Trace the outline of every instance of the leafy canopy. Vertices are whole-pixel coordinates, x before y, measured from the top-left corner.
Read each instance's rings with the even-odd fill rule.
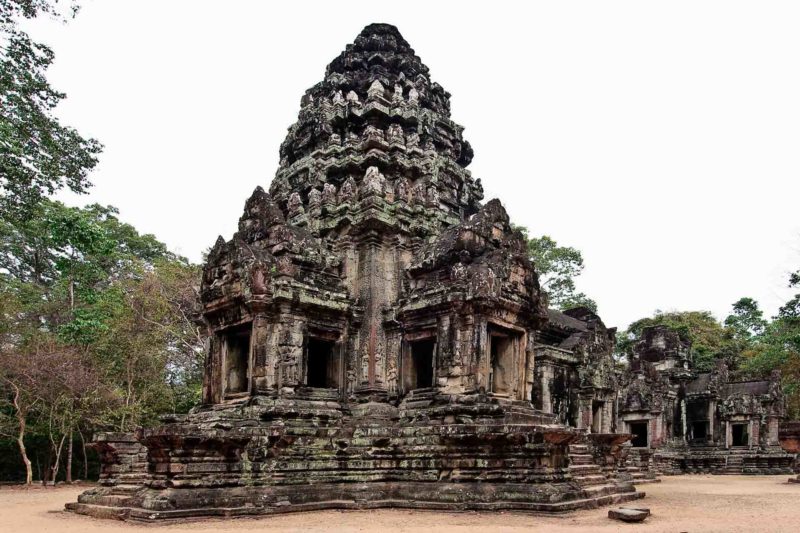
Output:
[[[575,284],[575,280],[582,272],[585,265],[580,251],[571,247],[561,246],[553,239],[546,235],[539,237],[530,237],[526,228],[516,227],[525,237],[529,257],[533,264],[538,275],[541,288],[548,294],[550,305],[555,308],[563,310],[580,306],[584,306],[596,312],[597,308],[596,302],[583,293],[578,291]]]
[[[55,114],[55,107],[66,96],[51,87],[44,74],[54,59],[53,51],[44,44],[34,42],[18,25],[20,18],[33,18],[42,14],[61,17],[57,3],[44,0],[0,0],[0,210],[6,218],[27,219],[33,216],[32,209],[45,197],[65,187],[77,193],[84,193],[90,185],[87,175],[95,166],[102,147],[98,141],[84,138],[75,130],[60,123]],[[70,4],[72,15],[78,10],[75,4]]]

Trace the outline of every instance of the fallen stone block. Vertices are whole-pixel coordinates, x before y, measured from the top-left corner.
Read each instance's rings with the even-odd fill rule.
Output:
[[[634,508],[621,508],[617,509],[613,509],[608,511],[609,518],[615,519],[627,522],[643,522],[650,514],[649,509],[643,508],[636,509]]]

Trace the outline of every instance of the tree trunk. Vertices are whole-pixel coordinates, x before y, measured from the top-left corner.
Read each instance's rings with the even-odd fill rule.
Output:
[[[26,485],[32,485],[32,465],[30,460],[27,455],[27,451],[24,443],[24,439],[26,428],[26,423],[24,417],[18,414],[19,428],[17,442],[26,471]]]
[[[27,453],[27,452],[24,442],[24,438],[26,430],[26,423],[25,414],[21,408],[20,393],[19,389],[16,385],[12,384],[14,391],[14,403],[18,424],[18,431],[17,442],[21,456],[26,469],[26,485],[32,485],[32,465]]]
[[[82,447],[84,476],[83,477],[84,481],[88,480],[88,465],[87,450],[87,446],[83,435],[79,428],[79,435],[81,439]]]
[[[66,464],[66,483],[70,484],[73,482],[72,477],[73,447],[73,432],[71,429],[68,436],[68,446]]]
[[[57,448],[54,450],[56,455],[54,463],[52,469],[52,485],[55,486],[56,484],[56,480],[60,463],[61,452],[63,448],[64,441],[66,438],[66,434],[62,435],[61,439]]]

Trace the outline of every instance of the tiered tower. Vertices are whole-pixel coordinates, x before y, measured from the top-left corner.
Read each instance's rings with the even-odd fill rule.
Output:
[[[281,163],[269,193],[285,213],[289,224],[305,228],[341,258],[341,279],[354,303],[347,362],[350,372],[347,385],[356,393],[396,393],[398,342],[387,330],[385,313],[397,304],[403,289],[404,272],[412,260],[415,251],[445,228],[459,223],[479,210],[483,190],[466,169],[472,158],[472,149],[462,136],[463,128],[450,119],[449,94],[430,78],[428,70],[394,26],[375,24],[368,26],[347,49],[328,66],[325,79],[304,94],[297,123],[292,126],[280,150]]]

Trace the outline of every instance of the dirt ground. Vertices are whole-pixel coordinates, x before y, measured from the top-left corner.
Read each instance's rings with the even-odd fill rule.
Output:
[[[332,530],[354,532],[376,531],[458,533],[476,530],[483,533],[504,531],[529,532],[637,531],[660,532],[800,532],[800,484],[789,484],[785,476],[689,476],[665,477],[662,483],[641,486],[648,496],[636,503],[649,507],[653,514],[642,524],[625,524],[607,518],[607,508],[575,512],[557,517],[508,512],[498,513],[449,513],[395,510],[363,511],[324,511],[276,516],[266,518],[214,519],[175,524],[146,525],[95,519],[63,512],[63,504],[74,499],[88,486],[26,489],[17,487],[0,487],[0,531],[7,533],[28,533],[51,532],[63,533],[126,532],[149,530],[208,532],[220,533],[250,531],[267,531],[271,533],[327,531]]]

